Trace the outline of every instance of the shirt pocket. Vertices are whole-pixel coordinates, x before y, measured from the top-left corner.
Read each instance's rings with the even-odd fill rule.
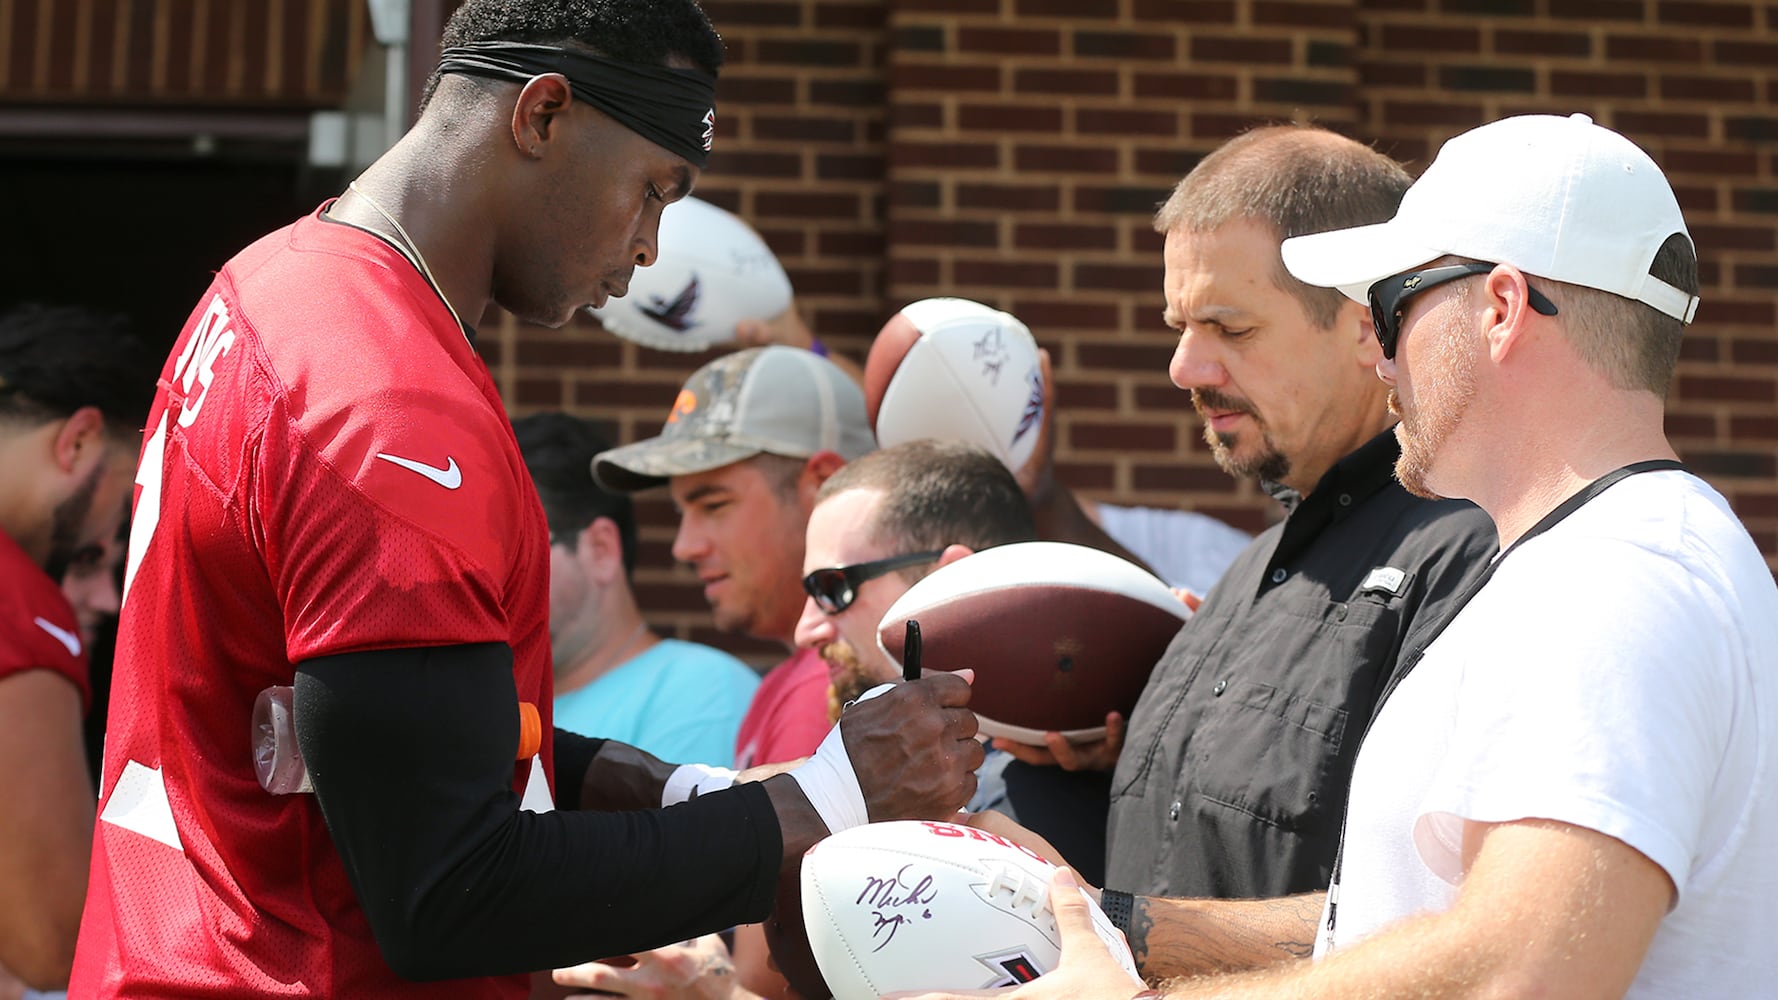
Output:
[[[1282,829],[1298,831],[1338,821],[1348,784],[1355,741],[1368,719],[1383,668],[1395,644],[1395,613],[1378,602],[1360,599],[1349,603],[1328,602],[1316,614],[1292,613],[1280,615],[1262,644],[1277,658],[1249,664],[1212,683],[1213,707],[1200,723],[1183,779],[1201,797]]]

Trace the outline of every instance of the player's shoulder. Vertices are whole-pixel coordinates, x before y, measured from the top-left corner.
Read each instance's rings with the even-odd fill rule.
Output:
[[[84,654],[77,616],[58,585],[7,536],[0,531],[0,673],[28,666],[50,667],[67,672],[76,667],[84,671]]]

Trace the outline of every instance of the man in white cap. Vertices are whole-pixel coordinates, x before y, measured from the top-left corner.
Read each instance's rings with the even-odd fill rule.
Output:
[[[1653,161],[1626,139],[1579,116],[1507,118],[1451,140],[1389,223],[1286,240],[1282,256],[1294,276],[1370,302],[1403,441],[1398,476],[1412,490],[1473,500],[1495,520],[1504,552],[1385,702],[1357,757],[1341,864],[1319,920],[1318,961],[1170,986],[1166,996],[1371,996],[1770,997],[1778,966],[1766,917],[1778,884],[1778,592],[1766,563],[1722,496],[1679,464],[1663,430],[1663,402],[1697,297],[1696,256],[1673,192]],[[1200,971],[1243,966],[1240,936],[1262,942],[1287,901],[1218,904],[1178,901],[1149,915],[1199,945]],[[1141,987],[1096,948],[1071,893],[1054,893],[1068,953],[1061,972],[1019,995],[1128,998]]]

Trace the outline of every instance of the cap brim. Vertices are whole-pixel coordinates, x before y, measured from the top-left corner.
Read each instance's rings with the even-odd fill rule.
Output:
[[[704,472],[750,458],[762,452],[758,447],[700,438],[671,439],[656,437],[601,453],[592,462],[592,476],[603,489],[615,492],[630,493],[665,485],[670,477]]]
[[[1368,302],[1368,290],[1375,282],[1444,255],[1445,251],[1429,247],[1393,222],[1383,223],[1285,239],[1280,247],[1283,261],[1291,275],[1310,285],[1334,288],[1360,304]]]

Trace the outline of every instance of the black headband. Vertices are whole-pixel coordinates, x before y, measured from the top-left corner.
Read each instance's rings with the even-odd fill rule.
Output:
[[[701,168],[706,164],[713,140],[715,76],[701,70],[642,65],[614,61],[583,51],[541,44],[506,41],[483,41],[445,48],[437,70],[442,74],[457,73],[522,83],[542,74],[559,73],[567,78],[575,97],[596,107],[636,133]]]

